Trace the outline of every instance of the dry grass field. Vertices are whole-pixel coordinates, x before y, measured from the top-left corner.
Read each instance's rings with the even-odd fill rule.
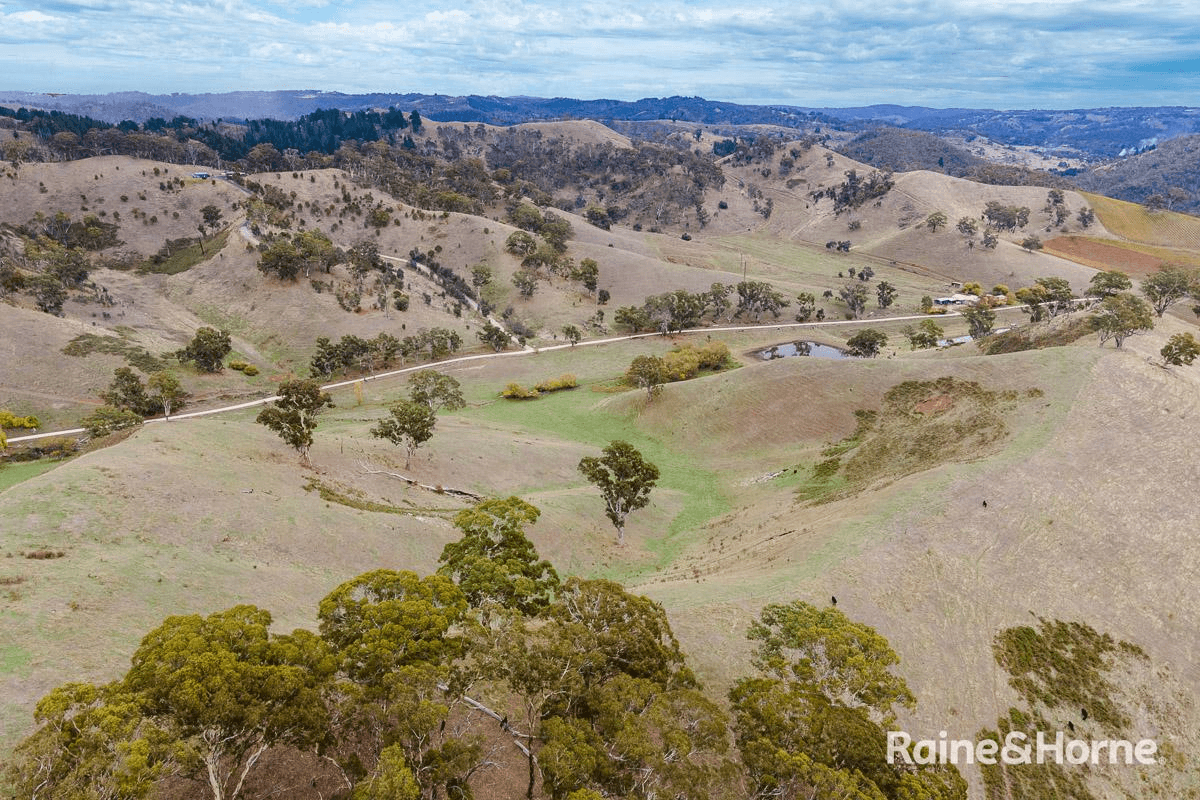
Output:
[[[596,393],[638,352],[662,352],[661,338],[457,367],[470,405],[445,418],[408,473],[420,481],[495,495],[518,494],[544,510],[531,535],[541,551],[564,572],[617,577],[664,603],[681,640],[705,680],[720,688],[744,669],[742,630],[763,603],[835,595],[850,614],[880,628],[902,656],[904,673],[922,701],[910,724],[922,728],[954,722],[954,735],[969,736],[1004,710],[1010,693],[990,662],[993,633],[1035,615],[1083,621],[1145,647],[1166,685],[1187,688],[1199,680],[1188,633],[1196,624],[1196,560],[1180,524],[1191,512],[1178,481],[1196,482],[1183,451],[1200,430],[1195,377],[1187,370],[1166,371],[1145,362],[1167,331],[1128,342],[1124,352],[1098,348],[1091,337],[1071,347],[985,358],[962,348],[866,361],[776,360],[670,387],[651,405],[641,393]],[[20,719],[41,692],[68,678],[100,679],[118,672],[141,633],[167,613],[201,612],[249,601],[273,609],[281,629],[310,624],[315,601],[344,578],[380,566],[432,571],[441,547],[455,535],[446,518],[462,504],[365,470],[404,471],[398,454],[364,434],[403,383],[367,383],[363,406],[346,390],[321,424],[310,471],[247,414],[149,426],[129,439],[19,483],[0,494],[5,529],[3,575],[23,578],[4,598],[6,626],[14,636],[3,654],[5,717]],[[814,506],[796,500],[796,482],[819,458],[820,448],[851,433],[856,408],[877,408],[884,391],[901,382],[943,376],[975,381],[992,390],[1041,390],[1004,413],[1007,435],[993,446],[909,476],[880,478],[854,497]],[[631,517],[627,546],[617,547],[597,497],[573,468],[578,459],[616,437],[628,438],[664,470],[651,507]],[[498,400],[496,393],[509,380],[529,382],[570,370],[580,375],[581,389],[525,403]],[[1155,699],[1144,718],[1183,745],[1198,719],[1190,705],[1176,696]],[[730,340],[739,353],[782,339],[763,331]],[[28,560],[19,553],[48,548],[66,552],[61,560]]]
[[[317,336],[372,336],[385,331],[401,337],[422,328],[445,327],[459,332],[467,349],[479,349],[477,320],[456,316],[439,289],[413,270],[406,271],[412,303],[408,312],[386,314],[368,306],[355,315],[342,310],[332,292],[315,293],[304,278],[292,284],[265,276],[256,269],[258,257],[237,230],[245,211],[232,205],[247,196],[226,181],[184,179],[183,188],[158,189],[158,184],[178,176],[179,166],[119,157],[22,166],[17,180],[0,181],[0,190],[9,192],[5,222],[23,225],[38,211],[50,215],[65,209],[75,217],[133,203],[157,212],[154,225],[132,221],[128,212],[119,219],[121,247],[146,255],[157,251],[165,239],[193,234],[200,208],[212,201],[222,208],[229,232],[224,248],[184,272],[167,276],[100,268],[92,279],[110,292],[116,306],[105,310],[78,294],[66,303],[64,319],[52,319],[27,307],[0,306],[8,334],[0,341],[9,362],[22,365],[21,372],[0,378],[0,406],[37,415],[55,428],[71,425],[92,408],[124,357],[100,352],[73,358],[60,353],[69,341],[83,334],[114,337],[129,348],[160,354],[180,348],[203,324],[223,328],[234,336],[234,356],[261,369],[254,380],[228,371],[216,376],[180,373],[195,406],[259,395],[288,374],[305,374]],[[385,255],[403,260],[411,250],[436,251],[436,259],[469,280],[472,265],[487,264],[495,275],[489,297],[500,311],[508,307],[546,343],[554,343],[565,324],[581,327],[598,311],[639,304],[647,295],[679,288],[702,292],[714,282],[735,283],[743,277],[776,282],[787,294],[837,289],[839,272],[869,264],[900,290],[896,309],[913,310],[921,295],[944,293],[949,277],[930,269],[854,254],[831,254],[823,246],[782,241],[766,230],[720,235],[706,232],[687,243],[674,235],[598,229],[577,216],[561,211],[577,232],[569,253],[574,259],[593,258],[600,264],[599,286],[613,295],[604,309],[577,285],[558,278],[541,284],[533,299],[520,298],[510,281],[520,262],[502,248],[514,228],[498,219],[460,214],[430,214],[390,201],[393,223],[377,232],[357,221],[322,213],[338,204],[351,183],[338,169],[257,174],[249,178],[294,196],[299,224],[323,230],[342,248],[371,238]],[[350,195],[365,207],[387,199],[382,194],[354,188]],[[603,126],[583,125],[576,134],[581,140],[602,141]],[[75,212],[66,201],[90,191],[88,211]],[[316,277],[327,282],[347,279],[344,267]],[[822,303],[830,318],[842,314],[835,303]],[[35,198],[27,208],[17,200]]]
[[[1157,353],[1170,335],[1196,326],[1171,315],[1118,350],[1090,335],[1070,345],[987,357],[973,344],[914,352],[872,301],[867,323],[891,337],[877,359],[756,358],[756,350],[800,339],[843,345],[854,328],[772,329],[626,341],[445,366],[462,384],[468,407],[439,417],[436,434],[405,469],[403,454],[368,432],[406,390],[404,378],[373,380],[335,392],[336,407],[322,415],[308,469],[248,411],[143,426],[126,438],[60,464],[0,468],[0,756],[31,729],[32,704],[49,689],[68,680],[106,681],[123,673],[141,635],[169,614],[206,613],[247,602],[271,609],[278,630],[313,626],[316,602],[342,581],[376,567],[433,571],[463,501],[383,474],[400,472],[421,484],[527,500],[543,510],[530,538],[561,573],[615,578],[660,602],[699,675],[717,695],[747,669],[745,629],[764,604],[799,599],[821,605],[836,594],[839,608],[887,636],[921,705],[900,722],[910,730],[970,739],[1016,701],[991,649],[997,632],[1041,617],[1082,622],[1144,648],[1149,662],[1121,682],[1135,735],[1171,743],[1174,761],[1140,771],[1095,770],[1096,797],[1179,798],[1197,790],[1200,712],[1193,699],[1200,686],[1200,560],[1191,538],[1199,477],[1192,451],[1200,429],[1200,370],[1162,366]],[[705,197],[712,221],[686,241],[676,232],[601,231],[572,213],[571,257],[598,260],[607,314],[659,292],[753,279],[770,281],[787,294],[833,290],[864,265],[900,289],[893,313],[912,313],[922,295],[947,293],[953,280],[1024,286],[1043,274],[1066,277],[1080,293],[1095,269],[1127,260],[1131,274],[1162,248],[1188,248],[1192,218],[1138,213],[1097,196],[1066,193],[1071,210],[1091,204],[1102,224],[1047,240],[1052,253],[1026,253],[1008,233],[995,251],[968,250],[953,221],[978,214],[989,199],[1033,208],[1029,230],[1045,234],[1044,188],[982,186],[932,173],[904,173],[880,203],[838,216],[806,193],[862,166],[815,147],[803,154],[789,180],[761,176],[762,165],[729,168],[726,186]],[[478,320],[454,314],[431,283],[406,270],[414,303],[406,313],[345,312],[329,293],[263,276],[241,233],[235,186],[188,181],[178,193],[144,189],[161,221],[121,227],[127,246],[154,253],[165,235],[185,236],[184,217],[209,202],[224,202],[232,230],[221,252],[174,276],[101,269],[95,276],[119,301],[107,319],[94,304],[71,301],[61,319],[19,304],[0,304],[0,407],[42,415],[45,428],[71,424],[95,404],[127,348],[158,354],[177,348],[203,323],[231,330],[236,355],[260,367],[261,375],[179,373],[198,407],[266,395],[284,375],[304,372],[315,338],[451,327],[477,352]],[[522,300],[508,281],[519,263],[502,248],[512,229],[496,208],[484,216],[423,213],[379,194],[398,222],[378,230],[324,212],[346,189],[366,199],[338,170],[252,176],[296,196],[306,226],[323,228],[342,247],[368,236],[390,257],[428,249],[461,275],[483,262],[496,273],[495,299],[538,330],[534,345],[553,344],[562,324],[583,324],[600,306],[560,278]],[[18,182],[0,180],[1,222],[18,223],[84,192],[91,209],[124,206],[110,191],[136,195],[142,171],[175,166],[102,158],[68,165],[22,165]],[[631,515],[622,547],[576,464],[616,438],[630,441],[663,472],[649,506]],[[665,387],[659,398],[613,388],[633,357],[712,337],[728,343],[737,368]],[[566,373],[576,374],[580,387],[522,403],[498,397],[507,382],[530,384]],[[61,350],[80,335],[109,336],[112,352],[68,357]],[[621,146],[623,138],[601,126],[564,124],[562,133]],[[819,486],[813,470],[834,450],[845,455],[835,478]],[[879,412],[878,425],[853,442],[859,410]],[[937,209],[951,221],[936,233],[916,224]],[[911,423],[885,403],[903,385]],[[775,201],[769,219],[754,210],[753,187]],[[827,239],[852,239],[850,253],[828,251]],[[964,332],[960,319],[940,318],[949,336]],[[114,183],[101,204],[87,184]],[[842,307],[823,299],[828,319],[841,319]],[[982,798],[978,774],[968,772],[973,798]]]

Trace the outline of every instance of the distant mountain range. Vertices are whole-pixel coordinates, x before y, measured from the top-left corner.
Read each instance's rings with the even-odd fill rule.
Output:
[[[127,120],[142,122],[155,117],[169,119],[179,115],[201,120],[294,119],[319,109],[335,108],[347,111],[394,107],[419,111],[423,117],[434,120],[510,125],[524,122],[567,119],[637,122],[668,119],[710,125],[767,125],[808,130],[818,125],[857,132],[885,125],[940,134],[959,133],[982,136],[1006,144],[1036,146],[1048,151],[1094,160],[1107,160],[1141,152],[1176,137],[1200,132],[1200,107],[1150,107],[1087,109],[1059,111],[1028,110],[946,109],[890,105],[839,108],[736,104],[695,97],[648,98],[636,101],[382,93],[350,94],[312,90],[153,95],[133,91],[100,95],[44,94],[16,91],[0,92],[0,104],[58,110],[115,123]]]

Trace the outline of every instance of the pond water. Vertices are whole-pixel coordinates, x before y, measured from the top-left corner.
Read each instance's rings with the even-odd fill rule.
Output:
[[[966,343],[975,340],[970,334],[947,339],[940,339],[937,343],[937,347],[944,347],[949,345]],[[1000,328],[994,330],[988,335],[993,335],[1007,332],[1011,328]]]
[[[807,341],[797,341],[778,345],[758,351],[757,354],[761,359],[766,360],[798,356],[808,356],[821,358],[844,359],[854,357],[845,351],[829,345]]]

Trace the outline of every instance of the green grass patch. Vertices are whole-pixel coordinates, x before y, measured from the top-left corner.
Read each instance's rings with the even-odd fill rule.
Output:
[[[812,472],[808,479],[797,486],[795,490],[797,497],[802,501],[817,504],[830,501],[844,495],[852,489],[844,476],[837,474],[841,464],[840,459],[835,458],[820,462],[812,468]]]
[[[672,491],[683,495],[682,509],[660,535],[647,541],[645,546],[653,555],[651,562],[635,566],[618,564],[603,573],[603,577],[626,580],[656,571],[670,564],[690,541],[690,534],[703,526],[707,521],[729,511],[730,505],[718,472],[699,465],[693,454],[672,449],[661,439],[639,427],[636,412],[621,413],[605,409],[608,401],[588,392],[556,392],[533,404],[498,402],[464,412],[464,416],[476,417],[506,426],[517,427],[532,434],[541,433],[595,447],[598,451],[617,438],[630,442],[645,458],[660,469],[661,476],[655,492]],[[597,520],[603,520],[602,503],[597,497],[595,510]],[[530,493],[543,490],[545,486],[530,486]],[[585,484],[581,475],[578,486]]]
[[[803,501],[817,503],[825,502],[841,496],[850,488],[848,479],[841,473],[842,457],[859,446],[874,427],[878,415],[875,411],[859,409],[854,412],[857,420],[856,429],[851,435],[822,449],[821,454],[824,458],[813,466],[806,480],[801,481],[795,490],[798,497]]]
[[[834,257],[827,250],[810,245],[802,245],[765,234],[735,234],[710,240],[716,249],[709,260],[713,267],[738,275],[742,273],[744,255],[751,259],[749,277],[800,280],[819,278],[832,279],[838,271],[870,265],[877,267],[876,263],[855,253]]]
[[[0,465],[0,492],[36,476],[45,473],[64,462],[60,461],[39,460],[27,462]]]
[[[183,272],[212,257],[224,247],[230,233],[230,229],[226,229],[214,237],[203,242],[194,237],[168,241],[160,251],[137,267],[138,272],[143,273],[175,275]]]
[[[878,415],[876,411],[860,409],[854,412],[856,419],[856,427],[854,432],[840,442],[830,445],[823,449],[821,454],[829,458],[839,457],[858,446],[875,425]]]
[[[164,357],[155,355],[132,341],[132,331],[127,328],[117,328],[117,336],[87,333],[81,334],[72,339],[62,350],[62,354],[78,357],[84,357],[96,352],[123,357],[129,365],[138,369],[147,374],[165,369],[168,365]]]
[[[29,664],[32,658],[30,652],[16,645],[9,644],[0,646],[0,674],[10,675],[18,673],[22,668]]]

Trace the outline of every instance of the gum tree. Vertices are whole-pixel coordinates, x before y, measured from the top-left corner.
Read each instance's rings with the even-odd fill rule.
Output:
[[[165,418],[169,419],[173,410],[178,411],[185,407],[186,400],[188,393],[183,390],[178,379],[168,371],[157,371],[148,377],[146,385],[146,397],[161,407]]]
[[[466,407],[459,381],[452,376],[433,370],[420,370],[409,379],[410,399],[426,406],[435,413],[443,409],[452,411]]]
[[[418,448],[432,437],[436,423],[436,415],[430,407],[414,400],[402,400],[390,407],[390,417],[383,419],[369,431],[373,436],[387,440],[406,449],[405,469],[410,468],[412,456]]]
[[[231,335],[227,332],[209,327],[201,327],[196,332],[193,338],[186,347],[176,352],[176,357],[182,362],[191,361],[199,371],[213,373],[222,371],[222,360],[232,349]]]
[[[1161,318],[1171,305],[1200,290],[1198,283],[1196,272],[1181,266],[1163,263],[1156,273],[1143,279],[1140,291],[1150,303],[1155,314]]]
[[[578,468],[585,478],[600,489],[605,501],[605,513],[617,531],[618,543],[622,545],[626,518],[630,512],[644,507],[648,504],[650,491],[654,488],[660,475],[656,466],[644,460],[640,452],[626,441],[616,440],[603,449],[600,457],[584,457],[579,463]]]
[[[535,548],[525,534],[525,527],[534,524],[540,515],[540,510],[514,496],[506,499],[489,498],[455,515],[454,526],[463,532],[462,538],[445,546],[439,559],[439,573],[454,579],[473,607],[480,608],[491,602],[529,616],[536,614],[551,602],[559,586],[559,576],[548,561],[539,558]]]
[[[1135,295],[1123,293],[1105,299],[1091,320],[1099,335],[1101,346],[1110,338],[1114,340],[1117,348],[1121,347],[1124,340],[1132,335],[1153,329],[1154,325],[1150,304]]]
[[[127,690],[137,695],[147,718],[158,721],[175,732],[194,759],[188,759],[203,776],[214,800],[238,800],[247,778],[263,754],[274,745],[312,746],[321,738],[329,723],[320,691],[321,683],[332,674],[333,665],[327,648],[318,636],[303,630],[284,636],[270,634],[271,614],[254,606],[242,605],[203,618],[197,615],[170,617],[142,640],[123,684]]]
[[[313,432],[317,425],[316,417],[324,408],[334,406],[329,394],[321,391],[319,384],[313,380],[296,380],[283,383],[280,387],[280,395],[273,405],[260,412],[255,420],[274,431],[290,446],[297,450],[303,464],[308,465],[308,453],[313,441]]]

